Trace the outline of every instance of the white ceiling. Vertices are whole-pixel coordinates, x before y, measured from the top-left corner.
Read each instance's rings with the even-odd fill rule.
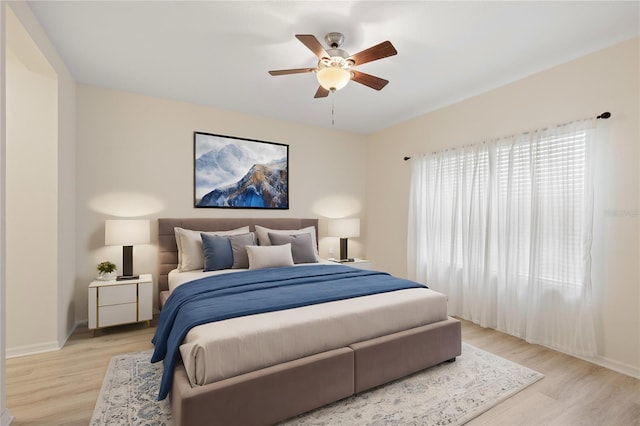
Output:
[[[424,113],[492,89],[640,34],[640,2],[597,1],[593,2],[466,2],[296,1],[292,2],[146,1],[103,2],[91,1],[28,1],[34,12],[75,78],[80,83],[150,95],[330,128],[332,103],[335,111],[335,129],[368,134]],[[342,47],[352,54],[385,40],[391,40],[399,55],[362,65],[358,70],[387,79],[391,82],[379,92],[353,82],[336,94],[323,99],[312,98],[318,86],[313,73],[273,77],[266,72],[277,69],[315,67],[317,59],[294,35],[313,34],[322,42],[325,33],[341,31],[346,39]]]

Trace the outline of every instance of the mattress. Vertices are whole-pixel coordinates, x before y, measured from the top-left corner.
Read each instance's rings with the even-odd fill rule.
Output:
[[[447,319],[446,296],[426,288],[408,289],[291,309],[236,318],[197,326],[189,331],[180,347],[180,352],[191,386],[204,385],[259,369],[349,345],[353,343],[370,339]],[[169,284],[172,288],[203,276],[208,273],[191,271],[186,273],[172,272],[169,276]],[[243,270],[231,270],[235,273]]]

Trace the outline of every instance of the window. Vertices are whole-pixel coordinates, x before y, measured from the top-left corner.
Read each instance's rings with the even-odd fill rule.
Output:
[[[515,143],[508,143],[497,146],[496,165],[498,204],[498,213],[506,222],[506,213],[514,206],[519,206],[518,213],[506,226],[519,228],[519,250],[522,255],[518,264],[519,273],[528,276],[529,240],[532,225],[540,228],[535,249],[546,255],[541,256],[540,277],[553,283],[580,286],[584,281],[584,271],[582,265],[582,244],[585,228],[583,221],[585,198],[586,146],[586,131],[579,131],[569,134],[554,135],[533,140],[526,134]],[[560,264],[555,260],[559,257],[565,260]]]
[[[592,217],[591,153],[593,144],[593,120],[588,120],[414,158],[409,217],[409,276],[447,294],[449,298],[450,313],[489,326],[572,353],[584,355],[595,351],[590,305],[590,256]],[[577,317],[583,324],[575,325]],[[575,334],[574,325],[581,331]]]

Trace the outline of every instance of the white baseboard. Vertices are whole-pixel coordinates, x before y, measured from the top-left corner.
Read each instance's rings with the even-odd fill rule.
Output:
[[[596,355],[591,357],[587,356],[579,356],[550,347],[544,346],[550,349],[591,363],[617,372],[635,378],[640,379],[640,368],[614,360],[608,358],[600,355]]]
[[[61,342],[60,346],[62,349],[66,343],[71,336],[79,326],[87,324],[87,320],[82,320],[80,321],[76,321],[64,340],[64,342]]]
[[[640,368],[601,356],[597,355],[597,356],[590,358],[588,357],[580,358],[587,361],[595,364],[634,378],[640,379]]]
[[[12,358],[30,355],[47,352],[53,351],[61,349],[61,348],[56,341],[52,341],[54,342],[49,342],[30,345],[26,345],[12,348],[6,348],[6,359]]]
[[[14,419],[14,417],[10,416],[9,411],[8,409],[4,409],[0,417],[0,426],[7,426],[11,424]]]
[[[52,342],[22,346],[13,348],[6,348],[6,359],[31,355],[58,350],[62,348],[77,328],[82,325],[87,323],[87,320],[75,322],[72,328],[68,332],[63,342]]]
[[[594,364],[614,371],[640,380],[640,367],[634,366],[599,355],[596,355],[592,357],[580,356],[559,350],[559,349],[544,345],[540,345],[552,350],[562,353]],[[504,331],[489,327],[487,327],[499,332],[510,335]],[[515,337],[522,339],[522,337],[513,335]],[[472,322],[472,321],[464,319],[467,321]]]

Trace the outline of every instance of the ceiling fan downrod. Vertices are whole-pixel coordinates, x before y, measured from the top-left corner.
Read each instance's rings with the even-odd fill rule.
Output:
[[[344,41],[344,36],[342,33],[336,32],[330,32],[325,35],[324,39],[327,45],[332,48],[335,49],[339,47]]]

